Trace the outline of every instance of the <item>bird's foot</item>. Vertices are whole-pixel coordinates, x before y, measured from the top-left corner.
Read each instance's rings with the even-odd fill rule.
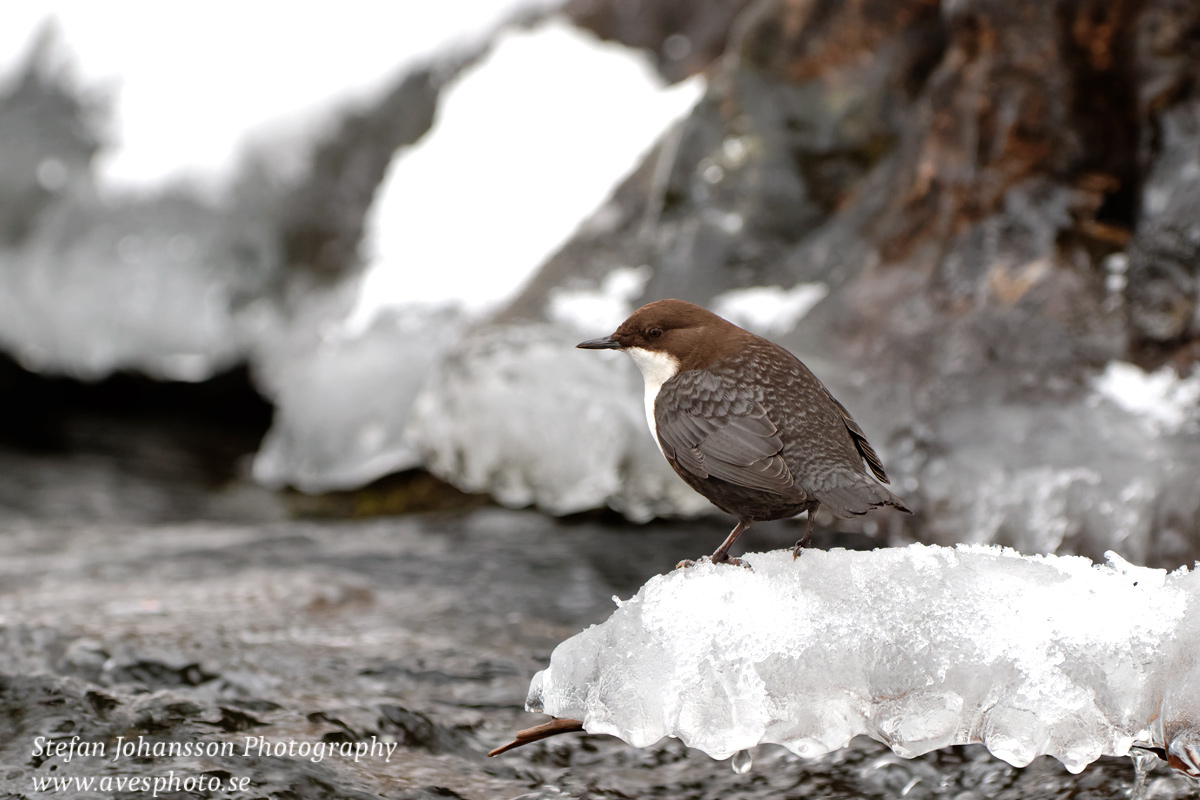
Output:
[[[809,545],[809,541],[810,537],[807,536],[797,542],[792,549],[793,560],[796,560]]]
[[[727,556],[724,559],[714,562],[710,556],[703,556],[696,560],[686,559],[681,561],[676,564],[676,569],[685,569],[703,563],[727,564],[733,566],[738,566],[753,571],[751,565],[741,559]]]

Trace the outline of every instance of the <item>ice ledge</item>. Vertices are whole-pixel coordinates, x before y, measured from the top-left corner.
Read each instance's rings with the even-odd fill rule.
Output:
[[[762,743],[777,743],[802,756],[815,756],[846,746],[855,735],[868,735],[907,758],[954,744],[979,743],[1017,767],[1047,753],[1076,773],[1102,755],[1125,755],[1135,743],[1167,751],[1173,767],[1200,776],[1200,579],[1197,572],[1152,570],[1131,565],[1112,552],[1103,566],[1081,557],[1027,556],[993,546],[914,546],[869,552],[807,551],[796,561],[785,551],[745,555],[753,570],[707,564],[654,577],[606,621],[558,645],[548,668],[533,677],[526,708],[580,721],[587,732],[612,734],[639,748],[670,735],[719,759]]]

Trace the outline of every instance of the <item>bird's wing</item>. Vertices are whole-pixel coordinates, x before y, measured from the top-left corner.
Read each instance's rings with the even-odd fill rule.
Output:
[[[744,487],[782,494],[792,494],[795,490],[793,478],[781,454],[783,444],[776,426],[751,391],[729,378],[702,369],[682,372],[664,384],[656,399],[654,412],[656,432],[665,455],[679,467],[700,478],[713,477]]]
[[[867,440],[862,429],[842,404],[838,401],[822,386],[823,391],[828,399],[832,401],[838,410],[846,427],[849,431],[855,446],[875,477],[885,484],[889,483],[881,460]]]

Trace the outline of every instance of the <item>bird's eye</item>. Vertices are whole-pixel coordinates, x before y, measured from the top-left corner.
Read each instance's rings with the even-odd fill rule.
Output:
[[[663,329],[655,327],[647,330],[646,334],[648,338],[653,339],[657,339],[663,335]]]

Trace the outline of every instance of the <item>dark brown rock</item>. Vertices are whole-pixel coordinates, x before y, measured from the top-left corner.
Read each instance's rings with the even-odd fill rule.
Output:
[[[603,0],[571,0],[564,6],[564,13],[577,25],[592,31],[600,38],[647,50],[654,55],[660,73],[669,81],[674,82],[703,71],[726,50],[734,21],[752,0]]]

